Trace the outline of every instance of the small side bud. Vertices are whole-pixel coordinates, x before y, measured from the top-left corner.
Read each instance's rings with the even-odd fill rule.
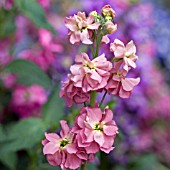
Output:
[[[114,22],[108,21],[105,23],[105,27],[106,29],[108,34],[113,34],[117,29],[117,24],[112,23]]]
[[[89,15],[94,15],[92,16],[97,17],[98,13],[96,11],[92,11],[92,13],[91,11]]]

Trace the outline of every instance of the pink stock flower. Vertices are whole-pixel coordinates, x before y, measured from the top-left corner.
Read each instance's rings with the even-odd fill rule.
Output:
[[[47,95],[45,91],[41,86],[37,85],[31,85],[30,87],[18,86],[17,86],[13,92],[12,96],[12,100],[11,105],[12,103],[13,108],[16,112],[21,118],[25,118],[30,117],[35,115],[36,116],[40,116],[41,110],[42,105],[47,101]]]
[[[125,77],[127,73],[125,70],[119,71],[114,68],[112,69],[112,73],[111,77],[108,82],[107,86],[105,87],[107,91],[110,95],[111,92],[112,94],[120,96],[122,98],[126,98],[130,97],[130,96],[132,92],[134,87],[139,84],[140,80],[140,78],[125,78]]]
[[[90,93],[86,93],[82,91],[82,88],[74,86],[74,82],[71,79],[71,75],[68,75],[68,78],[69,80],[65,82],[63,82],[63,86],[60,91],[60,97],[64,97],[65,100],[69,108],[70,107],[71,107],[73,102],[77,104],[81,104],[85,102],[88,102],[90,98]]]
[[[80,53],[80,55],[77,55],[75,59],[76,64],[71,66],[70,68],[72,75],[71,79],[76,87],[81,87],[84,92],[88,92],[92,90],[98,90],[104,88],[106,85],[110,75],[110,71],[112,68],[112,63],[106,60],[105,56],[103,53],[102,55],[97,57],[91,61],[86,53]]]
[[[80,112],[80,113],[76,118],[75,122],[76,126],[74,127],[78,128],[74,131],[77,133],[76,139],[77,139],[78,146],[81,147],[85,148],[85,149],[88,154],[92,153],[93,154],[99,151],[99,149],[107,153],[109,153],[114,148],[112,146],[114,142],[114,137],[115,139],[117,132],[118,134],[118,129],[114,120],[112,120],[113,118],[113,113],[110,109],[106,108],[105,109],[103,113],[100,108],[96,107],[97,108],[83,107]]]
[[[97,30],[100,25],[98,22],[94,23],[94,19],[95,19],[93,15],[90,15],[90,16],[86,18],[86,16],[85,12],[78,12],[77,15],[72,16],[68,17],[65,18],[65,25],[69,30],[68,36],[70,37],[70,42],[73,44],[79,44],[80,41],[85,44],[90,44],[94,43],[89,39],[92,37],[92,32],[93,30]]]
[[[75,169],[79,168],[80,166],[83,162],[83,160],[87,160],[87,154],[83,151],[78,149],[75,142],[75,135],[71,130],[68,125],[66,121],[62,120],[60,122],[62,129],[60,133],[60,136],[54,133],[45,133],[45,135],[46,139],[42,141],[42,143],[44,146],[43,151],[44,155],[47,155],[47,159],[49,163],[50,164],[54,166],[61,166],[61,168],[65,170],[66,168]]]
[[[110,5],[106,5],[102,8],[101,12],[104,17],[111,17],[113,19],[115,16],[115,12]]]
[[[136,64],[135,62],[138,58],[139,57],[135,55],[136,51],[136,47],[133,42],[134,41],[130,41],[126,46],[126,48],[123,43],[124,42],[119,41],[121,40],[115,39],[113,43],[111,43],[110,48],[111,51],[114,52],[115,58],[122,59],[124,60],[122,60],[123,66],[123,67],[126,71],[130,70],[127,68],[130,66],[134,68],[136,68]]]

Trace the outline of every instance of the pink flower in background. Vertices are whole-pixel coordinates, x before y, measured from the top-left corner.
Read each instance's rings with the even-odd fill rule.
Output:
[[[30,117],[35,115],[36,116],[40,116],[41,112],[41,107],[47,100],[47,95],[45,91],[41,86],[37,85],[32,85],[28,87],[21,86],[17,86],[14,90],[12,95],[12,99],[11,103],[13,108],[16,112],[21,118],[25,118]]]
[[[50,7],[50,1],[52,0],[38,0],[38,1],[43,8],[45,9]]]
[[[76,145],[75,140],[75,135],[69,127],[66,121],[62,120],[60,122],[62,129],[60,133],[60,136],[54,133],[45,133],[45,135],[46,139],[42,141],[43,146],[44,144],[43,152],[46,156],[47,154],[47,159],[50,164],[54,166],[61,166],[62,169],[70,168],[71,169],[76,169],[80,167],[82,163],[83,160],[87,160],[87,154],[79,149]]]
[[[85,102],[88,102],[90,98],[90,93],[86,93],[82,91],[82,88],[74,86],[74,82],[71,79],[71,75],[69,75],[68,78],[69,80],[65,82],[63,82],[63,86],[60,91],[60,97],[64,97],[65,100],[68,106],[71,107],[73,102],[77,104],[81,104]]]
[[[115,39],[113,43],[110,44],[110,49],[113,53],[114,51],[115,58],[123,59],[122,61],[123,67],[127,72],[129,69],[128,67],[130,66],[134,68],[136,68],[136,64],[135,62],[138,58],[139,57],[135,55],[136,53],[136,47],[133,42],[134,41],[130,41],[126,46],[126,48],[123,43],[123,42],[119,41],[121,40]]]
[[[42,46],[43,47],[47,50],[51,51],[52,52],[61,52],[63,51],[63,47],[59,44],[55,42],[51,32],[45,29],[39,29],[39,39],[40,43]]]
[[[15,85],[16,81],[16,76],[12,74],[8,73],[4,73],[3,75],[3,72],[1,76],[0,74],[0,80],[2,80],[3,84],[6,88],[11,88]]]
[[[92,90],[98,90],[104,88],[106,85],[110,75],[110,71],[112,68],[112,63],[108,61],[107,60],[104,54],[101,54],[103,55],[97,57],[91,61],[86,53],[80,53],[80,55],[77,55],[75,59],[76,64],[71,66],[70,68],[72,75],[71,79],[76,87],[81,87],[84,92],[88,92]]]
[[[85,44],[90,44],[94,43],[89,39],[92,37],[92,32],[93,30],[97,30],[100,25],[98,22],[94,23],[94,17],[95,16],[91,15],[88,17],[87,18],[85,12],[78,12],[77,15],[72,16],[68,17],[65,18],[65,25],[69,30],[68,36],[69,36],[71,44],[79,44],[80,41]]]
[[[75,122],[77,129],[77,135],[76,137],[78,144],[79,147],[84,147],[87,153],[95,153],[99,151],[100,148],[104,152],[108,153],[113,149],[114,137],[115,139],[117,132],[118,134],[118,129],[114,120],[112,120],[113,118],[113,113],[110,109],[106,108],[105,108],[104,112],[99,108],[98,107],[94,108],[87,107],[83,107],[80,112],[80,113],[76,118]]]
[[[4,7],[6,10],[10,10],[13,4],[13,0],[1,0],[0,3],[0,7]]]
[[[125,77],[127,73],[125,70],[119,71],[114,68],[112,69],[112,73],[111,77],[108,82],[107,86],[105,87],[108,93],[111,94],[109,93],[120,96],[122,98],[126,98],[130,97],[130,96],[132,92],[134,87],[139,84],[140,80],[140,78],[127,78]]]
[[[39,67],[45,71],[47,71],[54,62],[55,60],[55,56],[53,55],[54,54],[48,51],[43,51],[39,49],[28,49],[23,51],[19,54],[19,58],[27,59],[27,60],[31,61],[39,66],[41,66]]]

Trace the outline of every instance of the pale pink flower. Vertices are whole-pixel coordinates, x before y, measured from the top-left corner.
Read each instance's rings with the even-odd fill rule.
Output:
[[[75,59],[76,64],[71,66],[70,68],[72,75],[71,79],[76,87],[81,87],[84,92],[88,92],[92,90],[98,90],[104,88],[106,85],[110,75],[110,71],[112,68],[112,63],[106,60],[105,55],[103,54],[97,57],[91,61],[86,53],[80,53],[80,55],[77,55]]]
[[[113,68],[112,70],[112,74],[111,77],[108,82],[107,86],[105,87],[108,93],[111,94],[109,93],[120,96],[122,98],[126,98],[130,97],[131,94],[134,88],[134,87],[138,85],[140,81],[140,78],[126,78],[127,72],[124,70],[119,71]]]
[[[117,24],[112,23],[114,22],[109,21],[108,20],[105,24],[106,29],[108,34],[113,34],[117,29]]]
[[[111,51],[114,52],[115,58],[124,59],[122,60],[123,68],[127,71],[128,71],[128,67],[130,66],[134,68],[136,68],[136,63],[135,63],[138,58],[139,57],[135,55],[136,53],[136,47],[133,42],[132,39],[125,47],[123,43],[123,42],[119,41],[121,40],[115,39],[113,43],[111,43],[110,48]]]
[[[69,29],[69,33],[68,34],[70,38],[70,42],[73,44],[79,44],[80,41],[85,44],[91,44],[94,43],[90,40],[92,36],[92,32],[93,30],[97,30],[100,25],[98,22],[94,23],[94,19],[95,19],[93,15],[91,15],[88,17],[87,18],[85,12],[78,12],[77,15],[72,16],[68,17],[65,18],[65,26]]]
[[[46,156],[47,154],[47,159],[49,163],[50,164],[54,166],[61,166],[62,169],[70,168],[71,169],[76,169],[80,167],[83,162],[83,160],[87,160],[87,155],[84,151],[80,150],[78,150],[78,148],[75,142],[75,135],[69,127],[66,121],[62,120],[60,122],[62,129],[60,133],[60,136],[54,133],[45,133],[45,135],[46,139],[42,141],[43,146],[44,144],[43,152]]]
[[[108,44],[110,41],[109,37],[106,35],[102,37],[101,43]]]
[[[63,86],[60,91],[60,97],[64,97],[64,98],[66,102],[68,107],[71,107],[73,102],[77,104],[81,104],[85,102],[88,102],[90,98],[90,93],[86,93],[82,91],[82,88],[74,86],[74,83],[71,79],[71,75],[68,75],[68,78],[69,80],[65,82],[63,82]]]
[[[106,108],[105,109],[103,113],[100,108],[96,107],[94,108],[88,107],[83,107],[80,112],[80,114],[76,117],[75,122],[77,130],[74,131],[77,133],[76,139],[79,147],[84,147],[86,151],[89,155],[91,153],[93,154],[99,151],[99,149],[107,153],[108,153],[113,149],[114,137],[115,139],[117,132],[118,134],[118,129],[114,120],[112,120],[113,118],[113,113],[110,109]]]
[[[113,19],[115,16],[115,12],[110,5],[106,5],[102,8],[101,12],[104,17],[111,17]]]

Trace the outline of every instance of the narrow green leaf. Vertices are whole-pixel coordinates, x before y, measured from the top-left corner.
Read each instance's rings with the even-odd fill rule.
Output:
[[[53,33],[55,34],[56,33],[54,29],[48,22],[46,19],[44,11],[40,5],[36,0],[14,0],[15,2],[15,4],[21,13],[22,13],[26,16],[39,28],[44,28],[49,30]]]
[[[47,89],[50,88],[51,88],[51,81],[47,74],[35,64],[29,61],[22,59],[17,59],[11,62],[5,67],[5,71],[10,72],[17,75],[17,81],[19,84],[28,85],[34,84],[38,84],[42,86]]]
[[[61,118],[63,117],[64,111],[64,105],[63,101],[59,96],[59,90],[60,90],[59,86],[55,87],[54,89],[49,97],[48,101],[43,107],[43,119],[48,122],[52,124],[54,124],[58,123]]]

